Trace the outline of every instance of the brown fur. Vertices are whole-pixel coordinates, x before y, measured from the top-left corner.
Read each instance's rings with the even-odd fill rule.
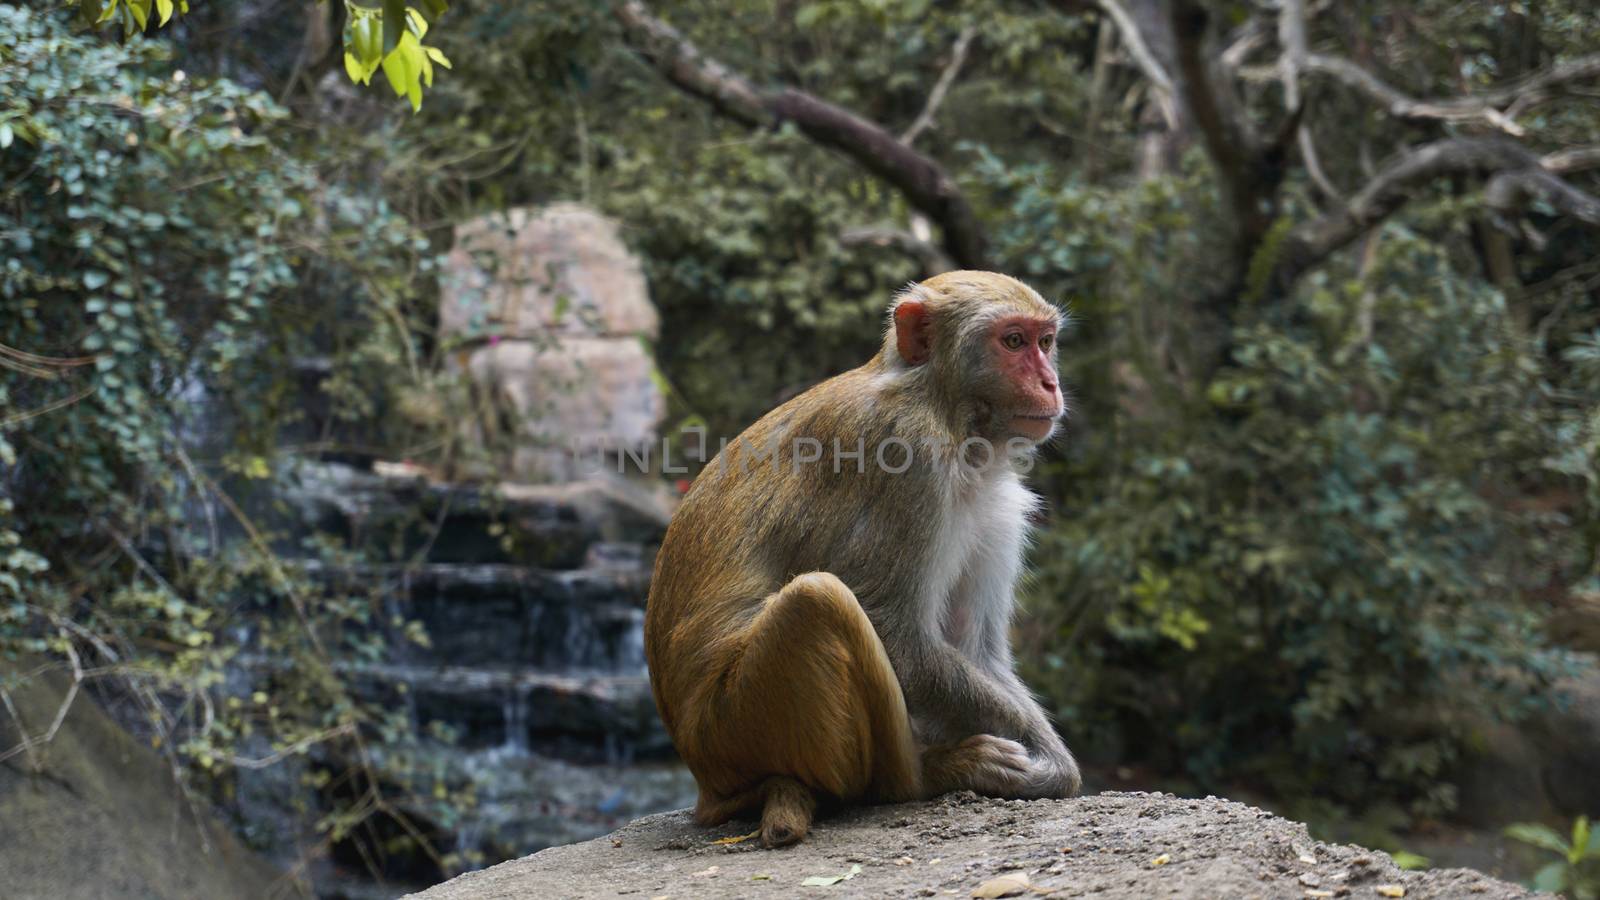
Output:
[[[1015,401],[982,360],[989,321],[1019,313],[1055,322],[1060,314],[1019,281],[991,273],[955,272],[915,285],[900,297],[925,304],[933,341],[930,361],[913,368],[899,357],[892,325],[880,352],[865,365],[816,386],[761,418],[706,467],[684,499],[658,555],[646,616],[646,646],[656,703],[670,735],[701,788],[695,818],[707,825],[762,808],[762,838],[770,847],[791,843],[806,834],[817,801],[899,801],[965,786],[1003,796],[1056,796],[1076,792],[1077,771],[1065,747],[1011,670],[1003,610],[950,613],[990,636],[981,653],[962,654],[937,633],[939,616],[928,616],[929,571],[945,513],[985,490],[986,479],[1015,479],[1004,459],[988,474],[963,470],[956,448],[969,436],[1001,439]],[[875,463],[874,448],[892,436],[908,441],[916,453],[910,469],[895,475]],[[808,462],[796,439],[821,443],[821,461]],[[864,463],[834,457],[834,449],[852,453],[859,438],[866,448]],[[891,447],[886,463],[898,468],[901,453]]]

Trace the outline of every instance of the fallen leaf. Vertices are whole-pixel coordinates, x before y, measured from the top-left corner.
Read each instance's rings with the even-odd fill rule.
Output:
[[[621,839],[613,839],[612,844],[613,848],[621,848],[623,845]]]
[[[1031,886],[1028,876],[1021,872],[1007,874],[985,881],[970,894],[974,898],[984,898],[984,900],[1017,896],[1027,892]]]
[[[904,856],[894,860],[894,864],[898,866],[904,866],[913,864],[914,860],[908,856]]]
[[[809,876],[801,882],[802,886],[831,886],[850,879],[854,877],[861,872],[863,868],[858,864],[854,864],[848,873],[831,876]]]
[[[1330,898],[1335,896],[1334,891],[1324,890],[1305,890],[1304,895],[1309,898]]]
[[[712,865],[706,869],[692,873],[692,877],[714,877],[718,874],[720,866]]]
[[[1291,845],[1291,850],[1296,854],[1299,861],[1309,864],[1315,864],[1316,861],[1313,849],[1303,844],[1294,841]]]
[[[758,881],[768,881],[772,880],[772,876],[769,874],[756,874],[751,877],[751,880]]]
[[[1158,856],[1150,861],[1150,866],[1161,866],[1169,864],[1171,861],[1170,855],[1165,853]]]
[[[709,843],[716,845],[735,845],[756,837],[760,835],[760,828],[748,834],[743,835],[726,837],[714,840]],[[618,842],[619,847],[621,842]]]
[[[933,858],[929,860],[929,865],[934,865],[942,862],[942,858]]]
[[[1063,846],[1059,848],[1059,852],[1065,854],[1073,852],[1073,848],[1070,846]]]
[[[1392,898],[1403,898],[1407,893],[1403,887],[1398,885],[1387,884],[1375,886],[1375,891],[1382,896]]]

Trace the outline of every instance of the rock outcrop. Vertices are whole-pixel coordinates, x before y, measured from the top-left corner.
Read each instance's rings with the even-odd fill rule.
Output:
[[[170,898],[266,898],[281,874],[238,843],[230,832],[194,805],[175,781],[167,763],[112,721],[84,691],[76,693],[52,739],[0,762],[0,896],[12,900],[92,900],[137,897]],[[25,734],[37,738],[48,733],[68,694],[70,680],[59,670],[41,673],[26,659],[21,666],[0,668],[0,684],[6,684],[9,708],[0,708],[0,749],[19,747]],[[32,669],[32,676],[7,681]]]
[[[529,897],[597,898],[618,896],[702,898],[821,896],[854,897],[957,897],[1232,898],[1477,898],[1501,900],[1534,896],[1522,888],[1467,869],[1402,872],[1388,855],[1354,846],[1324,844],[1310,839],[1305,826],[1239,803],[1213,798],[1192,800],[1157,794],[1108,793],[1067,801],[997,801],[962,793],[923,803],[856,809],[822,820],[803,844],[780,851],[762,850],[749,822],[709,830],[693,825],[686,810],[649,816],[598,840],[556,848],[460,877],[413,896],[421,900],[506,900]]]
[[[558,204],[540,209],[512,209],[458,225],[442,284],[439,337],[452,352],[446,356],[470,385],[471,411],[464,418],[464,437],[486,450],[496,478],[530,482],[567,480],[592,474],[608,458],[651,447],[665,404],[647,342],[659,334],[659,317],[651,304],[641,266],[622,241],[616,223],[579,204]]]

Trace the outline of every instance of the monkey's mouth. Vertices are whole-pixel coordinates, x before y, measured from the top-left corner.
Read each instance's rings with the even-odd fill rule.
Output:
[[[1012,418],[1015,427],[1019,433],[1035,440],[1041,440],[1053,430],[1058,415],[1053,414],[1015,414]]]

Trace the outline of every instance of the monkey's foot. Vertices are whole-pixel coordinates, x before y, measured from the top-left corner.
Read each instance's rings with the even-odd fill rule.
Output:
[[[767,779],[762,786],[763,808],[760,831],[763,843],[768,849],[787,846],[802,840],[808,832],[815,809],[815,796],[811,789],[788,777],[775,776]]]
[[[928,748],[923,755],[925,790],[932,796],[959,790],[971,790],[981,795],[996,797],[1015,797],[1023,794],[1033,766],[1026,748],[1020,742],[987,734],[976,734],[956,743]]]

